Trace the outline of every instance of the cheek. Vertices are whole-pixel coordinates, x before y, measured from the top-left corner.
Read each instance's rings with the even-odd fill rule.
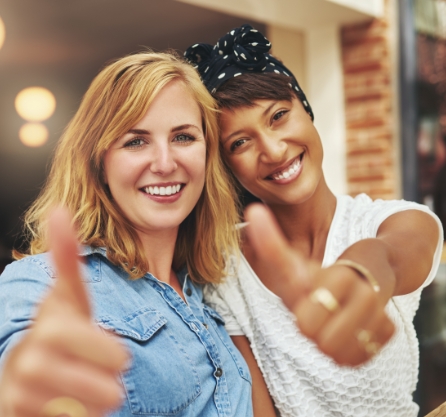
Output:
[[[108,185],[111,195],[115,201],[119,200],[123,192],[133,187],[135,182],[140,174],[141,170],[137,160],[130,159],[122,155],[116,154],[112,152],[112,153],[104,158],[104,168],[103,175],[105,183]]]
[[[188,155],[183,159],[184,163],[183,167],[187,170],[188,174],[191,178],[204,184],[205,177],[206,173],[206,148],[204,147],[199,149],[196,149]]]
[[[259,179],[259,173],[256,162],[254,157],[250,157],[247,155],[239,156],[231,160],[227,160],[228,165],[234,175],[242,186],[251,193],[256,196],[260,196],[262,192],[262,183]]]
[[[257,173],[255,164],[253,162],[253,158],[245,157],[238,157],[234,158],[228,158],[227,161],[228,165],[233,173],[240,183],[246,187],[251,182],[257,178]]]

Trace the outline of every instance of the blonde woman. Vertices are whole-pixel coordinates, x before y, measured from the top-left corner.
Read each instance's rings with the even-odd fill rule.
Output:
[[[41,194],[26,214],[26,225],[29,235],[30,253],[16,255],[18,260],[6,268],[0,279],[0,349],[2,370],[0,384],[0,415],[4,417],[57,416],[66,414],[74,417],[110,415],[118,417],[135,415],[216,416],[252,416],[251,377],[246,363],[225,332],[220,316],[202,303],[201,283],[218,283],[225,270],[224,255],[238,246],[238,236],[233,226],[237,220],[237,211],[219,155],[214,102],[191,67],[172,55],[146,52],[126,57],[107,66],[91,84],[79,109],[60,140],[47,182]],[[73,215],[80,247],[78,251],[65,213],[60,211],[53,215],[48,237],[48,215],[55,205],[65,205]],[[262,379],[258,381],[259,392],[267,392]],[[269,415],[273,407],[269,403],[261,415]],[[82,261],[81,273],[77,271],[77,255]],[[48,255],[50,240],[54,261]]]

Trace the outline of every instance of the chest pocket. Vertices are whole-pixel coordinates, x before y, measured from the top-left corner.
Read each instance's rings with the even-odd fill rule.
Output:
[[[145,308],[138,311],[121,319],[101,319],[98,324],[103,328],[123,337],[132,356],[131,366],[121,377],[125,390],[131,414],[155,416],[172,416],[179,413],[194,401],[201,392],[200,380],[191,360],[183,347],[176,339],[174,333],[169,327],[167,320],[157,311]]]

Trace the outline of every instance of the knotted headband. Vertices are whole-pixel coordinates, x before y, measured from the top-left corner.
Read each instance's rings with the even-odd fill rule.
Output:
[[[230,31],[219,40],[215,46],[209,44],[201,43],[190,46],[184,54],[186,59],[193,64],[198,71],[207,89],[213,94],[226,81],[245,73],[254,72],[259,73],[266,72],[282,74],[290,78],[289,86],[294,90],[309,115],[314,119],[313,113],[304,93],[292,73],[278,60],[270,54],[271,44],[267,38],[249,25],[246,24]]]

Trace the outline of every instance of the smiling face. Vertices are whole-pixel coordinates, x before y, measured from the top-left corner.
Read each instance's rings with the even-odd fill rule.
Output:
[[[308,200],[314,193],[321,182],[323,150],[320,138],[310,118],[297,98],[293,98],[291,101],[257,100],[252,107],[243,107],[233,110],[223,109],[220,121],[221,135],[225,158],[236,177],[246,189],[266,203],[271,205],[278,204],[299,204]]]
[[[148,234],[154,231],[167,230],[177,230],[180,224],[194,208],[202,192],[205,180],[206,146],[200,110],[192,95],[183,82],[175,80],[166,85],[154,99],[144,117],[108,149],[104,157],[104,177],[115,203],[138,232]]]

